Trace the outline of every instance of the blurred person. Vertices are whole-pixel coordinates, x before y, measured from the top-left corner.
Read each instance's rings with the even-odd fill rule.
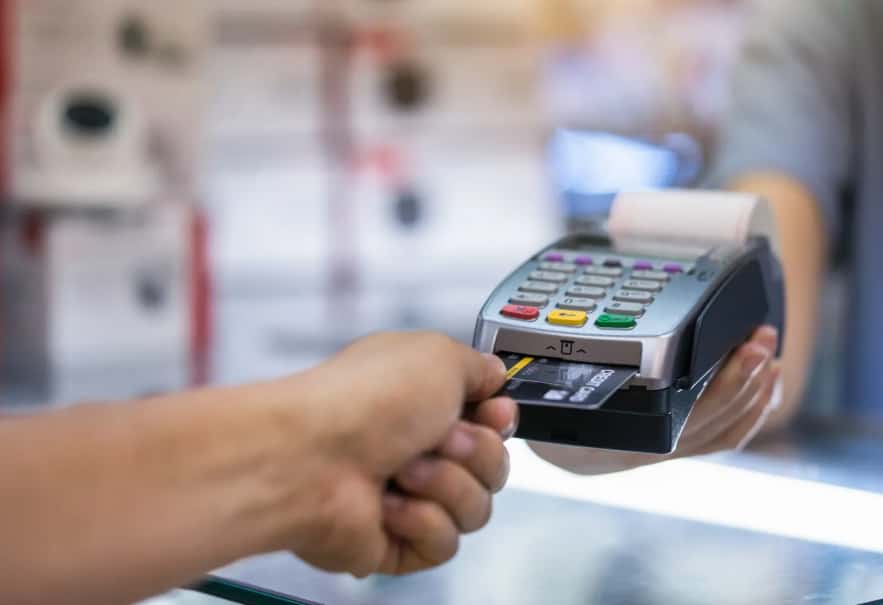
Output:
[[[782,360],[773,360],[772,329],[763,327],[748,344],[739,349],[697,403],[674,457],[744,446],[765,424],[772,429],[786,424],[799,409],[814,350],[820,297],[829,245],[847,228],[852,234],[851,294],[846,325],[849,355],[844,367],[846,388],[841,400],[861,417],[883,417],[883,282],[879,277],[883,248],[883,79],[878,65],[883,55],[883,0],[859,0],[843,3],[798,0],[758,3],[734,80],[730,113],[720,137],[708,184],[761,195],[771,203],[779,229],[787,293],[786,331]],[[661,460],[666,457],[593,452],[538,444],[534,448],[546,458],[576,472],[590,473],[618,470]],[[773,384],[781,372],[783,389],[778,398]]]
[[[244,556],[287,549],[314,566],[355,575],[408,573],[439,565],[454,556],[461,533],[477,530],[489,520],[492,494],[502,488],[508,473],[508,457],[502,441],[514,432],[517,408],[512,400],[492,397],[506,380],[504,364],[437,334],[375,334],[352,345],[322,365],[291,377],[248,386],[208,389],[156,397],[124,405],[88,404],[30,417],[0,417],[0,599],[5,603],[125,603],[189,583],[204,573]]]
[[[843,327],[849,344],[843,366],[845,390],[839,402],[859,417],[883,419],[883,365],[883,291],[878,264],[883,257],[883,175],[878,168],[883,158],[883,76],[877,67],[883,54],[883,0],[867,0],[839,3],[821,1],[781,0],[758,4],[733,82],[730,113],[724,124],[708,180],[709,184],[758,194],[771,201],[779,228],[788,295],[788,318],[784,356],[785,392],[783,419],[793,415],[799,407],[815,349],[821,292],[832,247],[847,244],[850,252],[849,276],[851,280]]]

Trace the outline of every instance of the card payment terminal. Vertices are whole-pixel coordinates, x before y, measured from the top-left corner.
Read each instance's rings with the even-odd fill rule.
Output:
[[[608,449],[661,453],[672,453],[695,400],[719,364],[761,324],[773,324],[782,332],[784,316],[784,294],[781,268],[767,237],[752,235],[741,241],[691,243],[682,246],[670,239],[659,247],[618,243],[609,233],[599,232],[570,235],[533,255],[494,290],[479,314],[473,344],[479,351],[496,353],[507,361],[512,382],[522,380],[515,371],[532,364],[536,371],[519,386],[520,422],[517,438]],[[599,401],[600,377],[621,380],[622,385]],[[595,368],[581,373],[589,382],[578,388],[564,383],[579,375],[578,367]]]

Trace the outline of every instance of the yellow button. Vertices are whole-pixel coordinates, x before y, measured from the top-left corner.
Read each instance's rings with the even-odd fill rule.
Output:
[[[587,322],[587,313],[583,311],[557,309],[549,312],[547,319],[548,323],[571,327],[581,327]]]

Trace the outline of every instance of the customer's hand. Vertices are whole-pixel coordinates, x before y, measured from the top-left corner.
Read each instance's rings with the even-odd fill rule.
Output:
[[[693,456],[728,450],[741,449],[760,431],[768,417],[781,401],[777,386],[781,371],[780,362],[774,358],[778,338],[777,331],[771,327],[762,327],[756,331],[750,340],[735,351],[710,383],[695,404],[675,452],[667,456],[597,450],[542,443],[530,443],[532,449],[546,460],[571,471],[582,474],[598,474],[625,470],[677,457]]]
[[[298,427],[292,427],[291,441],[302,440],[302,447],[292,449],[289,472],[292,480],[292,527],[277,546],[291,550],[306,561],[324,569],[362,576],[374,573],[397,574],[421,570],[448,561],[456,552],[460,534],[480,529],[489,520],[492,494],[502,488],[508,475],[508,455],[502,443],[517,423],[517,406],[507,398],[487,399],[499,390],[505,379],[505,368],[498,358],[485,356],[442,335],[420,333],[378,334],[357,342],[326,363],[299,376],[266,386],[290,400],[279,406],[285,423],[285,405],[298,407]]]

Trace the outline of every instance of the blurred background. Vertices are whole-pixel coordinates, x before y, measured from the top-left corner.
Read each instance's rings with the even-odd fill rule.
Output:
[[[621,188],[701,185],[728,102],[730,80],[753,5],[749,0],[142,0],[0,0],[0,411],[19,411],[86,400],[123,399],[208,383],[233,383],[288,374],[315,363],[362,334],[382,329],[434,328],[470,342],[477,311],[493,287],[526,257],[560,235],[599,220]],[[469,539],[463,555],[437,573],[399,581],[329,578],[285,558],[234,569],[231,575],[328,602],[407,603],[420,593],[428,602],[535,603],[552,593],[560,603],[718,603],[855,602],[882,595],[883,534],[861,523],[882,509],[881,459],[879,433],[869,442],[810,432],[719,461],[679,461],[612,478],[577,479],[538,461],[521,443],[512,444],[513,478],[489,532]],[[825,422],[836,420],[842,345],[838,321],[845,298],[838,257],[825,294],[818,366],[806,409]],[[170,597],[157,603],[206,603]]]
[[[749,3],[718,0],[494,0],[260,0],[252,1],[2,0],[4,43],[0,79],[6,144],[2,149],[3,212],[0,269],[3,402],[33,402],[136,396],[208,381],[230,382],[289,373],[315,362],[358,335],[384,328],[434,328],[469,341],[476,312],[492,287],[523,258],[562,233],[598,218],[621,187],[688,186],[698,182],[727,101],[728,73],[737,55]]]

